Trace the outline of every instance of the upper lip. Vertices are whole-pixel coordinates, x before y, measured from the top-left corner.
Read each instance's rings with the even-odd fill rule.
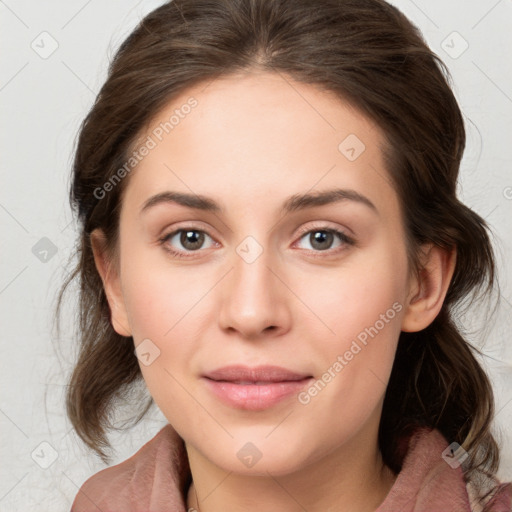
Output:
[[[221,381],[266,382],[277,382],[301,380],[312,376],[305,373],[295,372],[282,367],[270,365],[263,365],[254,367],[250,367],[242,365],[231,365],[219,368],[209,372],[203,376],[212,380]]]

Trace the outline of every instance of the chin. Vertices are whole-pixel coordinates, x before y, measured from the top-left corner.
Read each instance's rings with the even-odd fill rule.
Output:
[[[240,433],[233,438],[222,442],[218,440],[202,447],[203,454],[216,465],[227,471],[243,475],[264,476],[272,475],[277,476],[290,474],[311,463],[318,450],[313,446],[308,447],[300,438],[292,439],[288,436],[276,436],[272,439],[273,434],[266,438],[271,430],[267,428],[258,435],[254,432],[244,434]],[[213,452],[211,447],[216,448]]]

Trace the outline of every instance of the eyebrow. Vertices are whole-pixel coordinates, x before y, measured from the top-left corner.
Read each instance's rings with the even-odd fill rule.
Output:
[[[353,201],[364,205],[370,208],[374,213],[379,214],[378,210],[374,204],[365,196],[354,190],[338,188],[321,192],[298,194],[289,197],[283,204],[280,211],[285,214],[308,208],[346,201]],[[223,208],[211,198],[205,196],[171,191],[167,191],[155,195],[149,198],[143,205],[141,209],[141,214],[153,207],[162,204],[176,204],[194,209],[216,213],[223,213]]]

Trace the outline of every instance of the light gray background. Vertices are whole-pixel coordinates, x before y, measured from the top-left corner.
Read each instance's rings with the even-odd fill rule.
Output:
[[[73,142],[78,129],[104,79],[110,57],[142,16],[163,2],[159,1],[113,1],[83,0],[43,2],[8,0],[0,2],[0,35],[3,52],[0,70],[1,156],[0,222],[2,231],[0,298],[2,321],[2,357],[0,418],[1,438],[0,511],[68,511],[81,483],[104,465],[83,448],[65,416],[63,398],[76,344],[71,335],[73,313],[70,308],[60,341],[52,330],[53,302],[77,234],[67,200]],[[512,233],[510,228],[512,208],[512,73],[510,52],[512,48],[512,4],[511,0],[433,1],[393,0],[422,31],[428,43],[447,64],[453,76],[455,91],[467,121],[468,143],[462,169],[460,192],[462,199],[488,221],[494,229],[504,299],[495,320],[488,322],[483,308],[466,315],[467,325],[488,335],[484,361],[495,386],[497,400],[495,430],[501,435],[502,461],[499,477],[512,481],[512,306],[511,277]],[[128,433],[112,435],[111,440],[118,451],[113,463],[121,462],[137,450],[167,422],[159,410],[154,410],[144,423]]]

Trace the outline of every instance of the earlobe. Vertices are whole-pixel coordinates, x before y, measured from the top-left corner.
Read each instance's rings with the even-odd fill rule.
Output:
[[[429,244],[425,249],[422,268],[418,277],[411,282],[407,304],[402,322],[401,330],[405,332],[416,332],[422,330],[432,323],[441,309],[455,269],[456,257],[456,248],[450,250]]]
[[[103,231],[99,229],[95,229],[90,236],[92,250],[97,271],[102,279],[103,285],[110,309],[111,315],[111,322],[114,329],[118,334],[128,337],[131,336],[127,314],[121,289],[119,273],[115,266],[109,258],[106,249],[106,239]]]

